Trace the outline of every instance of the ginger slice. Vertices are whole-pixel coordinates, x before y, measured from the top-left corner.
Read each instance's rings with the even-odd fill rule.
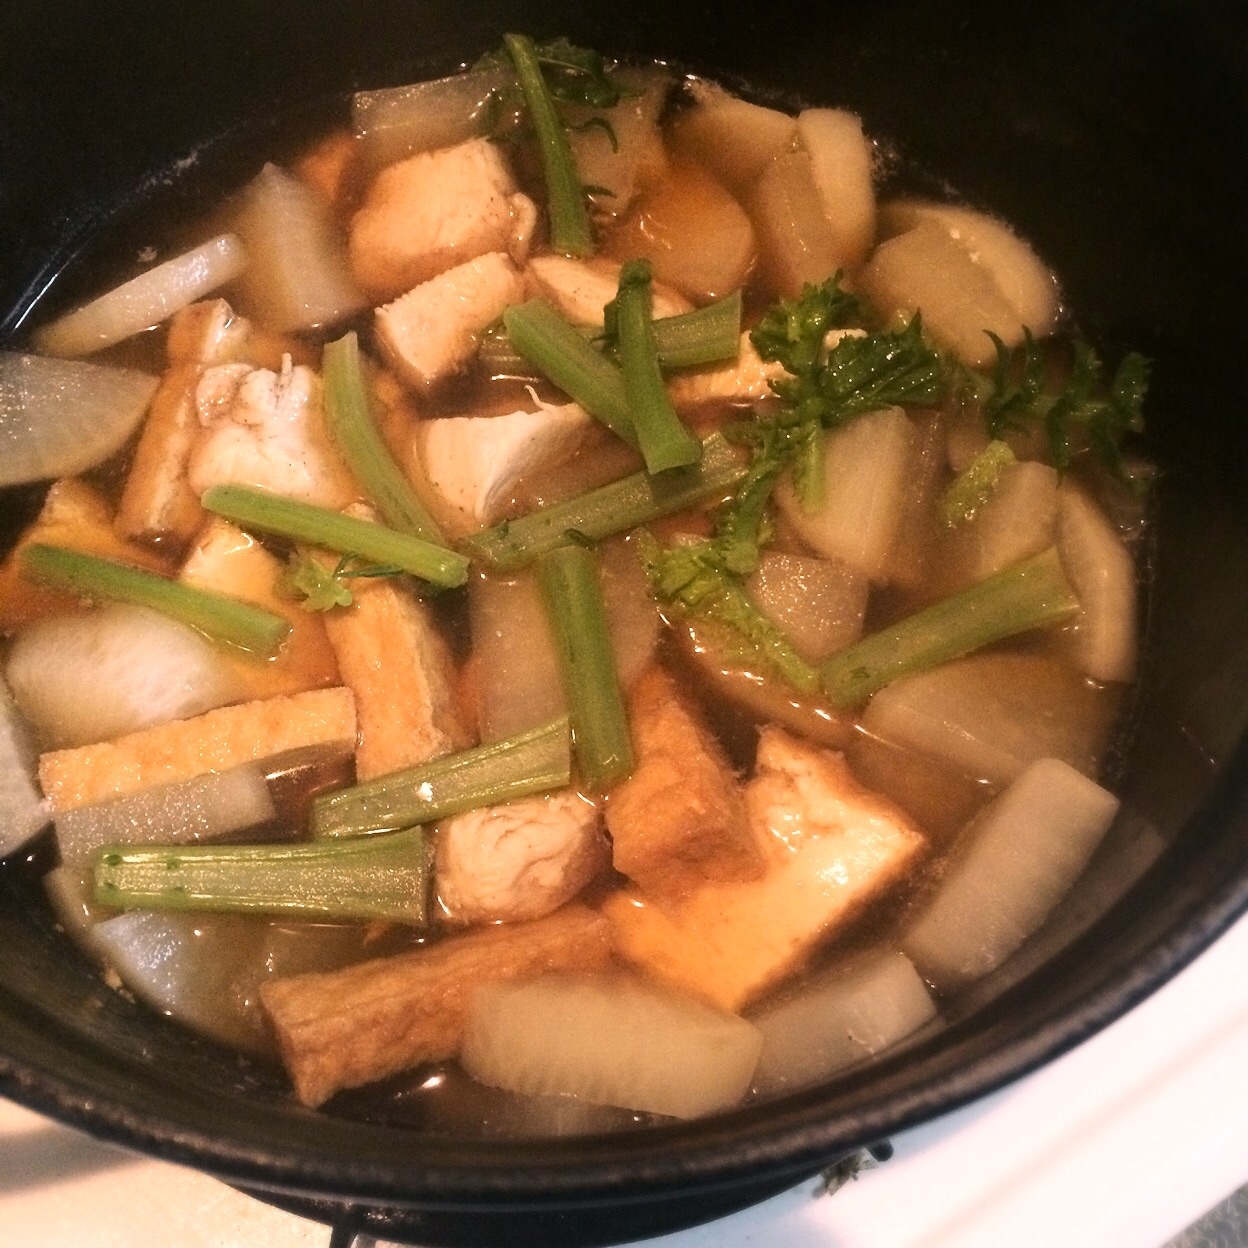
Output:
[[[313,1108],[339,1090],[362,1085],[428,1061],[450,1057],[457,1052],[464,1032],[472,992],[482,984],[535,976],[554,971],[594,971],[606,968],[610,958],[607,923],[585,906],[570,905],[547,917],[530,922],[485,927],[445,939],[429,947],[327,973],[311,973],[268,983],[261,988],[261,999],[276,1031],[282,1056],[300,1101]]]

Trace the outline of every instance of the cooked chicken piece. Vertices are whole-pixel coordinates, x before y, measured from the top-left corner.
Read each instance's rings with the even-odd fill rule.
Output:
[[[686,370],[674,374],[667,383],[668,394],[674,406],[684,409],[710,403],[726,402],[743,404],[761,401],[772,395],[770,382],[786,375],[786,370],[779,362],[765,361],[758,355],[747,332],[742,333],[739,352],[735,360],[694,370]]]
[[[571,789],[544,795],[537,795],[466,813],[441,821],[436,832],[436,884],[439,901],[452,922],[464,924],[532,919],[546,916],[577,895],[606,864],[607,854],[596,806]]]
[[[926,848],[926,840],[898,807],[858,786],[840,754],[819,750],[772,726],[761,732],[755,776],[745,788],[745,805],[768,869],[760,879],[740,882],[708,882],[680,901],[655,900],[634,889],[612,895],[604,905],[617,953],[646,972],[735,1012],[801,967],[817,947],[845,928],[873,900],[907,872]]]
[[[440,418],[422,422],[416,430],[416,451],[428,482],[447,505],[459,513],[471,528],[491,524],[503,516],[522,477],[541,467],[550,467],[571,457],[594,426],[592,420],[579,405],[572,403],[560,406],[544,405],[534,412],[518,411],[501,416]]]
[[[521,264],[526,256],[538,216],[535,204],[519,192],[499,147],[480,137],[449,148],[421,153],[387,167],[377,176],[351,226],[350,257],[357,280],[376,297],[390,299],[455,266],[491,251],[505,251]]]
[[[335,657],[319,614],[306,611],[280,588],[285,566],[255,539],[220,517],[213,517],[197,538],[178,575],[181,582],[233,596],[285,617],[291,629],[278,654],[266,662],[257,662],[244,654],[222,651],[246,699],[261,699],[341,683]]]
[[[159,784],[174,783],[307,746],[325,745],[349,750],[355,745],[356,727],[352,694],[345,688],[331,688],[223,707],[195,717],[135,732],[112,741],[43,754],[39,767],[40,783],[54,811],[68,810],[126,795]]]
[[[186,543],[205,520],[197,495],[187,482],[188,459],[200,430],[195,398],[196,388],[206,366],[239,360],[252,330],[249,321],[235,315],[225,299],[196,302],[176,313],[170,324],[167,349],[170,365],[152,401],[119,507],[115,525],[122,534],[147,540],[162,539]]]
[[[160,572],[169,571],[168,561],[153,549],[123,540],[114,530],[113,514],[106,500],[93,488],[77,478],[66,478],[52,484],[37,519],[21,536],[17,544],[0,565],[0,632],[9,633],[48,614],[87,609],[87,604],[77,596],[52,590],[26,577],[21,560],[23,549],[31,543],[46,543],[99,555]]]
[[[531,259],[525,271],[530,293],[546,300],[567,320],[575,324],[601,326],[604,319],[603,307],[617,295],[621,263],[603,258],[585,261],[557,255],[544,255]],[[652,315],[656,318],[677,315],[692,310],[693,305],[682,295],[659,283],[653,283]]]
[[[358,578],[350,581],[353,604],[324,613],[324,624],[343,681],[354,693],[359,732],[356,753],[356,774],[360,781],[419,764],[474,743],[460,714],[456,698],[456,674],[449,650],[428,608],[397,581],[387,578]],[[369,508],[349,509],[358,518],[375,519]]]
[[[524,298],[524,285],[520,274],[506,253],[490,252],[428,280],[393,302],[377,310],[375,322],[378,336],[398,372],[414,386],[425,387],[459,371],[477,354],[481,331],[502,315],[506,308]]]
[[[735,776],[710,732],[682,695],[673,678],[657,665],[643,673],[628,695],[628,709],[636,760],[633,774],[610,792],[605,816],[612,841],[614,866],[653,897],[680,898],[706,882],[758,878],[765,862],[751,832]]]
[[[423,1063],[453,1056],[461,1044],[472,992],[483,984],[536,976],[555,971],[599,971],[611,960],[607,925],[597,913],[575,904],[534,922],[492,926],[454,936],[410,953],[370,961],[335,972],[306,974],[262,985],[260,998],[273,1024],[285,1064],[301,1101],[314,1108],[340,1089],[359,1086]]]
[[[281,373],[240,364],[227,364],[206,369],[195,392],[202,430],[191,453],[188,474],[189,487],[199,496],[216,484],[237,483],[265,489],[309,503],[337,509],[359,498],[359,489],[327,436],[324,422],[321,383],[315,372],[284,357]]]

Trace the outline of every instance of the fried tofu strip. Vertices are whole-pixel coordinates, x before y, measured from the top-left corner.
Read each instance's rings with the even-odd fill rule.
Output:
[[[613,865],[651,896],[679,898],[707,882],[755,879],[763,873],[764,859],[749,826],[736,778],[712,735],[683,697],[671,675],[654,665],[637,680],[629,694],[628,707],[636,760],[633,774],[610,792],[605,819],[613,840]]]
[[[185,780],[307,746],[325,745],[351,749],[356,737],[354,702],[349,689],[335,688],[226,706],[189,719],[174,721],[102,743],[47,753],[40,758],[39,779],[53,810],[59,812],[123,796],[156,785]]]
[[[617,954],[652,975],[729,1010],[739,1010],[800,968],[818,946],[847,926],[869,903],[902,877],[925,851],[926,840],[898,807],[859,786],[840,755],[818,749],[770,726],[761,733],[756,774],[744,790],[750,822],[769,866],[759,880],[726,883],[710,882],[679,902],[658,902],[635,890],[613,894],[604,905]]]
[[[340,1089],[359,1086],[425,1062],[454,1056],[461,1042],[472,991],[483,984],[560,971],[595,971],[605,968],[610,958],[607,924],[597,913],[575,904],[532,922],[486,927],[443,940],[427,948],[327,973],[311,973],[268,983],[261,988],[261,1000],[275,1028],[284,1062],[302,1103],[316,1107]]]

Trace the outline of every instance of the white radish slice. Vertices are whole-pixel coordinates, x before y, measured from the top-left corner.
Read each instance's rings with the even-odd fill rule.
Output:
[[[125,844],[176,845],[208,841],[276,819],[276,811],[261,767],[251,764],[174,784],[153,787],[127,797],[58,813],[55,818],[57,842],[64,866],[86,869],[97,850],[107,845]]]
[[[245,189],[235,226],[246,245],[250,260],[239,287],[239,303],[262,324],[276,332],[295,332],[334,324],[361,310],[367,303],[351,275],[344,240],[336,234],[325,203],[311,188],[273,164],[267,164]]]
[[[900,408],[889,408],[862,415],[825,437],[823,505],[808,513],[799,501],[789,473],[782,478],[775,494],[782,513],[803,541],[824,557],[839,559],[868,579],[880,581],[886,574],[904,508],[905,497],[917,468],[917,438],[914,427]]]
[[[4,681],[0,680],[0,859],[13,852],[47,825],[49,814],[35,783],[36,751],[27,726],[23,721]]]
[[[936,893],[903,938],[903,948],[926,978],[944,991],[979,978],[1003,963],[1040,925],[1077,879],[1116,815],[1120,803],[1112,794],[1058,759],[1041,759],[1029,766],[967,829],[968,845],[953,862]]]
[[[364,141],[368,162],[375,168],[421,152],[452,146],[481,134],[484,128],[490,95],[514,80],[510,68],[500,67],[402,86],[355,93],[352,99],[352,122],[354,133]]]
[[[809,662],[815,662],[857,640],[861,634],[869,589],[868,580],[839,561],[766,551],[746,583],[747,591],[761,611],[785,633],[799,654]]]
[[[1076,662],[1088,677],[1101,682],[1129,682],[1134,678],[1137,646],[1137,597],[1135,567],[1132,557],[1114,527],[1096,505],[1073,482],[1064,481],[1059,490],[1058,548],[1063,568],[1080,603],[1073,643]]]
[[[99,464],[121,448],[139,424],[159,380],[141,371],[11,352],[0,352],[0,486],[75,475]]]
[[[53,748],[71,747],[109,739],[169,720],[193,716],[236,699],[236,681],[224,656],[207,639],[189,627],[144,608],[115,603],[81,615],[47,617],[20,631],[10,651],[6,672],[15,701],[42,738]]]
[[[987,268],[976,262],[971,253],[939,223],[925,220],[913,229],[879,245],[860,275],[862,290],[885,317],[908,320],[917,311],[921,312],[924,330],[942,346],[954,352],[967,366],[982,367],[997,357],[989,330],[1011,348],[1023,340],[1023,327],[1017,312],[998,288]]]
[[[247,264],[247,251],[236,234],[228,233],[216,237],[145,272],[35,332],[34,341],[38,350],[50,355],[71,357],[91,354],[159,324],[178,311],[241,275]]]
[[[802,110],[797,119],[798,135],[811,160],[811,172],[826,216],[830,224],[839,266],[854,270],[863,262],[875,237],[876,207],[873,185],[874,149],[864,135],[860,118],[847,110],[817,108]]]
[[[1112,706],[1078,674],[1041,656],[984,652],[894,682],[874,696],[860,719],[863,729],[885,741],[934,756],[962,774],[999,786],[1008,783],[1036,759],[1052,755],[1089,774],[1094,773],[1107,733]]]
[[[842,262],[832,227],[825,215],[814,180],[811,158],[804,149],[780,151],[768,164],[754,186],[746,205],[753,223],[763,273],[777,293],[786,297],[797,298],[806,283],[819,284],[834,274]]]
[[[1003,223],[986,214],[954,205],[915,200],[901,200],[885,205],[881,211],[882,231],[888,236],[904,232],[926,221],[940,225],[971,254],[972,258],[990,274],[994,283],[1021,321],[1037,337],[1047,336],[1054,330],[1060,311],[1060,300],[1056,279],[1028,244]]]
[[[801,985],[797,993],[750,1018],[763,1034],[763,1046],[753,1085],[757,1093],[768,1094],[809,1086],[850,1065],[888,1049],[935,1017],[936,1009],[927,988],[909,960],[902,953],[874,952]]]
[[[529,1095],[565,1094],[596,1103],[689,1119],[733,1106],[747,1091],[762,1044],[761,1032],[743,1019],[626,976],[592,978],[549,976],[525,982],[488,985],[474,994],[460,1056],[461,1064],[477,1081]]]

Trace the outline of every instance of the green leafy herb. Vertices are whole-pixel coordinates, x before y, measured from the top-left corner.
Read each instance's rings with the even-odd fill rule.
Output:
[[[1003,468],[1017,462],[1013,451],[1005,441],[995,439],[990,441],[961,474],[954,480],[945,493],[941,507],[942,518],[946,524],[952,526],[970,519],[978,508],[986,502],[996,488]]]
[[[354,598],[345,581],[357,578],[378,578],[399,575],[404,570],[395,564],[364,563],[355,555],[345,554],[332,569],[310,553],[291,553],[282,585],[292,596],[302,600],[300,604],[304,610],[322,612],[352,605]]]

